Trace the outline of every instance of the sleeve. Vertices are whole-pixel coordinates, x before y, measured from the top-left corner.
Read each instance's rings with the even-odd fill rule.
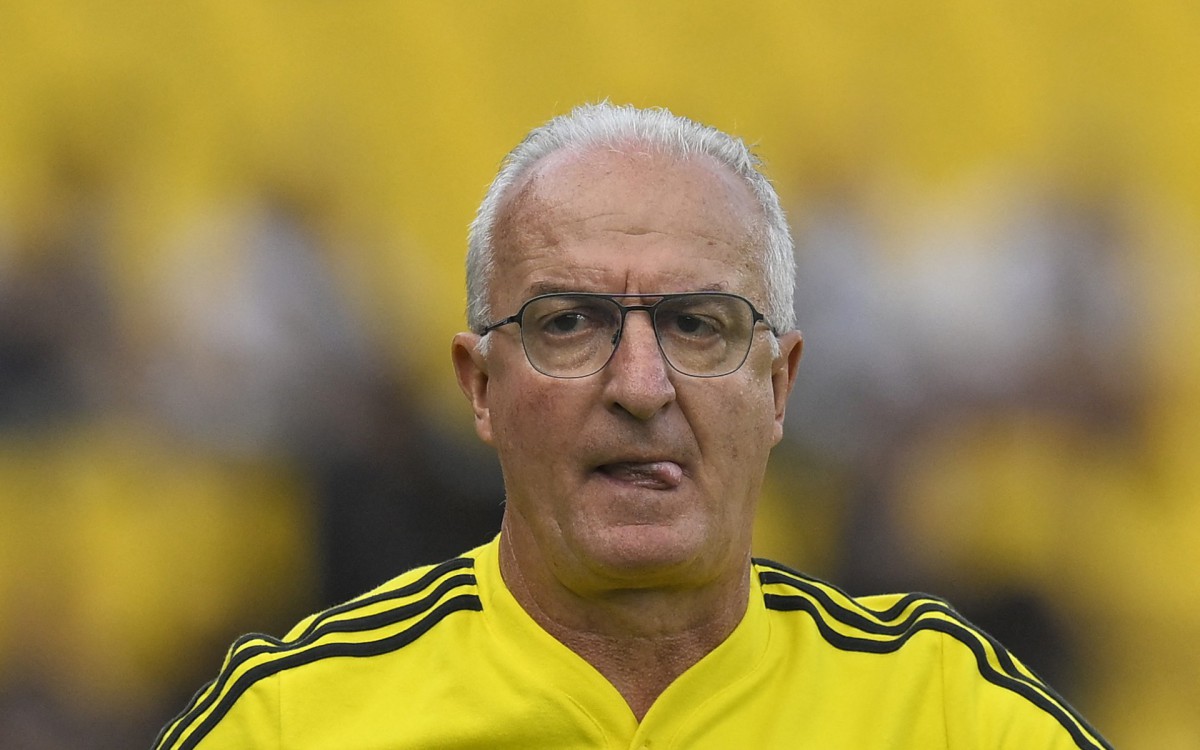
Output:
[[[943,685],[945,701],[948,746],[986,750],[1111,750],[1111,746],[1069,705],[1031,671],[993,639],[980,631],[965,630],[943,638]]]
[[[275,750],[280,747],[281,721],[279,674],[269,666],[272,651],[286,643],[294,642],[307,632],[318,617],[319,613],[310,615],[299,622],[280,640],[262,634],[249,634],[238,639],[229,650],[217,678],[199,690],[184,710],[161,730],[153,746],[153,750],[213,750],[229,748],[264,750]]]
[[[237,645],[231,650],[218,677],[196,693],[186,708],[161,730],[153,746],[153,750],[280,750],[279,674],[257,675],[253,659],[239,658],[244,652]]]

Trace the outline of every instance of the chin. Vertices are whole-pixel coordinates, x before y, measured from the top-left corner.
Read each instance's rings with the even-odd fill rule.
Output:
[[[684,585],[710,578],[715,561],[714,556],[715,546],[709,537],[695,530],[658,525],[626,525],[606,530],[585,543],[589,562],[596,571],[609,577],[622,580],[627,579],[641,587],[664,585]]]

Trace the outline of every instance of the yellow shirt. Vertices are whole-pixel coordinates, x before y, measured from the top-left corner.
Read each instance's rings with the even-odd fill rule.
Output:
[[[395,750],[399,748],[648,748],[655,750],[810,748],[1010,748],[1014,750],[1109,747],[1106,742],[1018,661],[938,599],[909,595],[853,599],[835,588],[766,561],[755,560],[748,612],[729,638],[671,684],[639,723],[615,688],[589,664],[541,629],[516,602],[500,577],[496,540],[460,558],[406,573],[366,595],[302,621],[282,640],[254,634],[235,642],[221,672],[163,732],[155,746],[162,749]]]

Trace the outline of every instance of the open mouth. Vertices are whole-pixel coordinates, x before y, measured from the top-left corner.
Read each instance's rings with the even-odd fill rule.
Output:
[[[648,489],[668,490],[679,486],[684,476],[682,467],[674,461],[661,460],[644,462],[636,461],[626,461],[604,464],[597,467],[596,471],[616,481]]]

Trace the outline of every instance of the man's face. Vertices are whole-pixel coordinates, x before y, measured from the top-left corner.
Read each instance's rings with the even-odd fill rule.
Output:
[[[486,358],[473,351],[476,335],[460,334],[453,349],[460,383],[473,403],[479,435],[498,449],[507,492],[504,534],[518,560],[548,572],[576,593],[663,586],[697,586],[746,567],[753,517],[770,448],[781,438],[784,407],[801,349],[798,332],[782,336],[780,356],[773,356],[768,327],[757,326],[749,356],[739,371],[716,379],[691,377],[672,370],[658,350],[648,314],[630,313],[618,348],[607,366],[593,376],[558,380],[535,371],[523,353],[518,325],[507,325],[492,332]],[[634,153],[608,151],[558,152],[541,161],[510,199],[496,232],[496,269],[489,298],[495,319],[511,315],[531,296],[556,290],[648,295],[715,289],[743,295],[763,310],[767,298],[759,251],[750,242],[759,210],[746,186],[707,157],[685,161]]]

